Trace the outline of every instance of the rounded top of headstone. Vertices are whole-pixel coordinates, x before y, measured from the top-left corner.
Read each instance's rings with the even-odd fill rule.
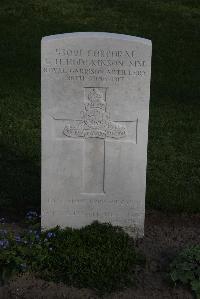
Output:
[[[100,32],[74,32],[72,33],[68,33],[58,34],[54,35],[46,36],[42,38],[42,43],[44,40],[44,42],[53,40],[57,40],[69,38],[101,38],[118,39],[126,41],[133,41],[138,42],[151,46],[151,40],[139,37],[128,35],[114,33]]]

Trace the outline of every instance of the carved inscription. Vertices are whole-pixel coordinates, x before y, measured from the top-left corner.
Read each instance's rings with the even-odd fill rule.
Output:
[[[73,137],[96,138],[100,138],[104,139],[107,137],[114,138],[119,139],[117,138],[122,138],[127,136],[127,128],[123,125],[117,123],[110,120],[110,114],[106,110],[106,92],[105,88],[90,88],[87,98],[84,105],[84,111],[81,112],[82,120],[70,123],[65,126],[63,133],[68,137]]]
[[[129,50],[127,49],[112,49],[108,50],[102,49],[80,49],[60,48],[56,48],[54,54],[50,57],[44,59],[42,67],[42,71],[47,74],[54,74],[58,76],[64,76],[66,81],[75,81],[106,82],[118,84],[126,79],[131,79],[138,78],[142,79],[146,76],[147,72],[146,73],[147,62],[136,49]]]

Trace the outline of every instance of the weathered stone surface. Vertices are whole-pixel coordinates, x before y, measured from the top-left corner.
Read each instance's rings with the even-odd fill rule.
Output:
[[[50,228],[57,225],[77,228],[89,224],[95,220],[121,226],[133,236],[143,236],[145,205],[146,167],[147,157],[148,124],[151,60],[151,41],[144,39],[125,35],[104,33],[72,33],[51,36],[42,38],[42,61],[41,66],[42,82],[42,229]]]

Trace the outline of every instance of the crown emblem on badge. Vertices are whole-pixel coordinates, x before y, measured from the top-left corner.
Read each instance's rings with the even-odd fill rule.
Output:
[[[110,120],[110,114],[106,110],[106,103],[105,88],[91,87],[89,92],[86,97],[84,105],[84,109],[81,113],[81,120],[76,122],[68,123],[63,130],[63,134],[69,137],[74,137],[97,138],[101,138],[105,139],[106,137],[115,138],[122,138],[127,136],[127,130],[126,126],[117,123]]]
[[[95,108],[99,108],[104,110],[105,112],[106,106],[106,102],[104,98],[104,94],[98,89],[96,88],[92,88],[88,95],[88,100],[86,104],[85,105],[85,109],[87,110]]]

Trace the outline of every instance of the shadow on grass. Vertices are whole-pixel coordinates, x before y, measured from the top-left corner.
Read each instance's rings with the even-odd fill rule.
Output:
[[[26,210],[33,207],[40,207],[40,165],[28,158],[22,154],[11,149],[4,145],[1,145],[1,158],[0,156],[2,170],[0,174],[0,178],[1,192],[0,201],[1,211],[13,211],[19,215],[23,215]]]

